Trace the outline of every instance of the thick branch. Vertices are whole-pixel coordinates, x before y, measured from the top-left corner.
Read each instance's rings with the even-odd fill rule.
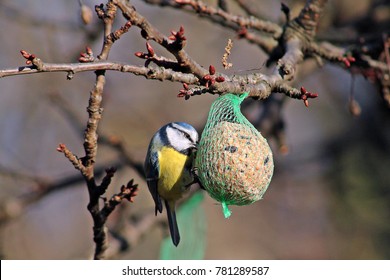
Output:
[[[108,247],[107,230],[105,223],[110,212],[102,211],[99,204],[100,197],[105,193],[111,181],[111,177],[114,175],[115,169],[107,169],[106,174],[100,186],[96,184],[94,170],[98,145],[98,139],[97,130],[102,114],[103,109],[101,107],[105,82],[105,70],[95,70],[96,77],[96,81],[94,86],[90,93],[89,103],[87,108],[88,116],[88,120],[84,135],[84,144],[85,156],[79,161],[75,160],[78,158],[65,149],[64,145],[60,145],[59,149],[73,164],[76,168],[80,170],[86,182],[89,195],[89,202],[87,207],[93,219],[93,234],[96,247],[94,257],[96,259],[101,259],[105,257],[105,253]],[[109,1],[105,8],[103,4],[95,7],[98,17],[104,21],[104,41],[101,52],[98,56],[98,60],[107,60],[111,48],[116,38],[118,38],[131,27],[128,23],[118,31],[113,33],[112,32],[113,21],[116,14],[116,6]],[[27,59],[26,63],[34,65],[38,71],[42,71],[44,63],[33,55],[22,50],[22,55]],[[87,47],[86,54],[82,54],[81,61],[88,61],[93,59],[93,54],[91,49]]]
[[[316,32],[321,14],[325,6],[325,4],[329,1],[325,0],[311,0],[307,1],[305,6],[301,11],[298,17],[293,20],[298,24],[298,25],[304,29],[306,34],[312,38],[316,35]]]
[[[299,16],[288,22],[279,47],[285,51],[284,55],[277,61],[277,73],[285,80],[292,80],[294,79],[297,67],[303,60],[306,53],[310,54],[309,50],[316,34],[316,30],[321,13],[327,0],[308,0],[305,6],[300,12]]]

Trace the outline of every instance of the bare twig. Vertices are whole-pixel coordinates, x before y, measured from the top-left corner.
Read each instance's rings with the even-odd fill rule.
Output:
[[[119,193],[113,195],[109,200],[105,202],[104,206],[101,211],[104,217],[106,217],[106,218],[110,215],[117,205],[121,203],[124,198],[130,202],[134,202],[134,198],[138,193],[138,186],[139,185],[135,184],[133,179],[128,182],[126,186],[122,186]],[[106,181],[110,180],[113,175],[109,173],[113,171],[108,169],[106,177]],[[109,182],[106,183],[108,184],[104,186],[108,186]]]
[[[34,182],[37,186],[31,186],[32,191],[12,199],[8,199],[0,204],[0,224],[7,222],[11,219],[19,217],[23,213],[25,208],[34,203],[40,200],[44,197],[55,192],[68,188],[74,187],[83,182],[84,178],[78,175],[71,175],[54,181],[47,179],[32,176],[0,167],[1,168],[0,172],[10,176],[17,176],[18,179],[25,179]],[[107,164],[110,166],[115,166],[118,171],[126,165],[120,160]],[[106,168],[100,165],[95,168],[95,176],[99,177],[104,173]]]
[[[136,161],[131,153],[128,152],[123,142],[117,137],[112,135],[108,135],[101,131],[98,140],[98,144],[106,145],[116,150],[120,158],[119,162],[121,166],[125,164],[136,171],[141,178],[145,176],[143,169],[143,163]],[[68,104],[67,100],[63,98],[57,93],[51,93],[49,96],[52,103],[58,107],[72,126],[73,126],[75,131],[79,132],[83,130],[83,124],[81,119],[70,104]],[[117,166],[115,165],[109,165],[112,166]]]
[[[228,69],[232,67],[233,65],[227,61],[230,54],[231,54],[231,50],[233,46],[233,43],[231,39],[228,39],[228,42],[226,47],[225,48],[225,52],[222,58],[222,64],[224,68],[224,69]]]
[[[81,159],[80,159],[69,150],[65,145],[65,144],[60,143],[57,149],[57,151],[63,153],[66,158],[72,163],[72,165],[84,175],[86,174],[86,169]]]
[[[117,239],[122,245],[110,251],[110,256],[119,257],[117,256],[127,250],[128,251],[135,247],[154,227],[162,227],[166,228],[167,222],[164,216],[162,215],[155,216],[154,210],[147,212],[143,212],[139,214],[134,214],[121,225],[118,229],[111,231],[111,233],[115,239]],[[181,199],[178,206],[179,208],[198,191],[202,191],[198,186],[192,186],[185,198]]]
[[[267,53],[271,53],[272,49],[277,45],[277,41],[275,40],[274,36],[264,36],[264,34],[260,34],[253,32],[249,31],[246,27],[238,24],[234,20],[230,21],[226,20],[226,18],[220,16],[216,13],[208,12],[210,13],[197,13],[197,10],[190,8],[186,9],[187,5],[189,7],[191,6],[189,5],[178,4],[175,0],[144,0],[146,3],[155,5],[166,6],[182,10],[188,12],[192,13],[196,13],[198,16],[203,17],[217,24],[235,31],[239,36],[239,38],[245,38],[249,42],[254,44],[260,47],[263,51]],[[238,16],[231,14],[227,13],[229,18],[234,18]],[[245,36],[239,33],[244,29],[246,30]],[[280,33],[281,34],[282,30],[280,27],[277,27]],[[246,18],[245,16],[241,18]],[[278,34],[277,32],[275,36]]]
[[[172,31],[172,35],[168,37],[165,36],[157,29],[144,17],[136,11],[134,7],[130,5],[128,1],[120,0],[114,0],[111,2],[115,3],[122,12],[125,18],[129,21],[134,25],[142,29],[141,33],[144,38],[148,40],[153,40],[165,48],[174,55],[182,69],[182,72],[186,73],[190,73],[194,74],[197,78],[201,78],[207,74],[207,70],[202,67],[187,54],[183,49],[185,45],[186,41],[186,37],[184,35],[184,28],[182,27],[177,31]]]
[[[216,8],[212,6],[207,5],[201,1],[189,0],[176,0],[176,3],[191,6],[197,13],[211,15],[216,15],[222,18],[226,21],[235,23],[241,27],[251,28],[260,31],[271,34],[275,38],[279,37],[282,32],[282,30],[279,25],[268,21],[264,21],[256,18],[257,17],[245,17],[231,14],[222,9]]]
[[[252,5],[245,0],[235,0],[239,5],[246,13],[247,14],[251,16],[255,16],[258,17],[258,16],[255,10]]]
[[[136,75],[143,76],[149,79],[176,81],[179,82],[186,82],[192,84],[197,82],[199,80],[193,75],[174,71],[170,69],[151,67],[145,67],[125,64],[116,62],[104,61],[95,61],[97,62],[83,63],[56,64],[54,63],[42,63],[39,70],[34,66],[23,66],[11,69],[0,70],[0,78],[9,76],[56,72],[63,72],[68,73],[67,78],[69,79],[73,78],[75,73],[90,71],[106,70],[117,71],[125,73],[132,73]]]

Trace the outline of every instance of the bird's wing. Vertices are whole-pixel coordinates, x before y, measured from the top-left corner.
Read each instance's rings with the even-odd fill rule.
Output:
[[[155,213],[157,216],[157,211],[162,212],[162,202],[160,197],[158,193],[158,187],[159,169],[158,152],[154,152],[150,153],[149,150],[146,159],[144,168],[145,170],[146,179],[148,186],[148,188],[152,196],[155,203]]]

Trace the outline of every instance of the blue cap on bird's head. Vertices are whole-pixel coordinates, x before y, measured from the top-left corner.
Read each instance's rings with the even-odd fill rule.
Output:
[[[190,124],[183,122],[174,122],[170,124],[175,124],[188,130],[195,130]]]

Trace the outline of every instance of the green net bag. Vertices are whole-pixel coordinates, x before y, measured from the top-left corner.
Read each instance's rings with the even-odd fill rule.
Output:
[[[204,196],[204,192],[197,191],[192,196],[177,208],[177,217],[179,222],[179,227],[181,238],[180,246],[174,246],[170,236],[167,236],[163,241],[160,248],[160,259],[165,260],[198,260],[204,258],[206,247],[206,216],[202,204]]]
[[[266,140],[259,132],[245,117],[241,112],[240,107],[241,102],[248,96],[248,92],[237,96],[231,93],[218,97],[212,104],[206,124],[198,148],[195,164],[198,174],[199,180],[211,197],[218,201],[222,204],[224,216],[227,218],[231,215],[228,205],[247,205],[259,200],[266,191],[272,177],[274,166],[272,152]]]

